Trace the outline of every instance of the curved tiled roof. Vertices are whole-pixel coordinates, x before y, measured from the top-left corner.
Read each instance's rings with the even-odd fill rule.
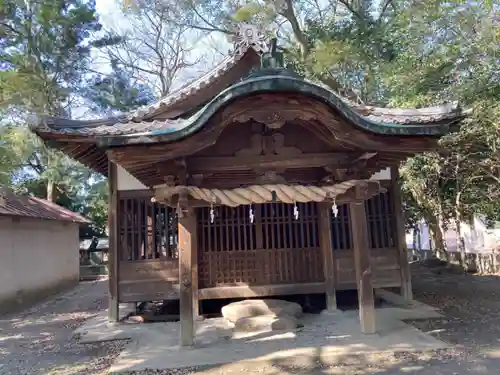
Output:
[[[202,90],[208,87],[219,79],[238,64],[245,56],[252,52],[259,55],[262,53],[265,47],[261,42],[249,42],[243,39],[240,43],[236,44],[233,51],[217,65],[209,71],[201,76],[169,94],[155,103],[139,108],[126,116],[129,120],[136,121],[140,121],[155,114],[159,110],[164,111],[178,104],[189,97],[195,96]],[[187,111],[192,108],[186,108]],[[244,75],[246,72],[242,72]]]
[[[417,109],[387,109],[355,105],[342,98],[335,92],[305,79],[276,70],[274,73],[247,79],[226,89],[191,117],[184,119],[172,119],[148,121],[127,121],[126,117],[89,122],[83,121],[71,121],[60,119],[49,119],[44,123],[43,128],[38,128],[37,132],[45,132],[97,137],[102,145],[117,145],[122,143],[119,138],[128,143],[150,143],[158,141],[172,141],[181,139],[200,129],[216,112],[236,99],[256,93],[271,92],[292,92],[313,97],[327,104],[347,120],[362,129],[372,133],[388,135],[443,135],[449,130],[449,126],[461,118],[462,113],[458,105],[454,103],[436,107]]]

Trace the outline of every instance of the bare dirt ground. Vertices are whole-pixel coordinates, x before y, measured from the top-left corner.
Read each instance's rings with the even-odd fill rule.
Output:
[[[112,360],[119,352],[123,343],[118,342],[92,345],[81,345],[70,339],[73,330],[101,310],[106,308],[107,298],[107,280],[80,283],[75,289],[38,305],[21,313],[0,317],[0,375],[29,375],[33,374],[60,375],[87,374],[91,375],[106,374]]]
[[[363,375],[368,374],[388,375],[403,374],[434,375],[458,375],[467,374],[500,375],[500,277],[455,274],[442,269],[430,269],[416,265],[413,270],[414,295],[417,300],[441,308],[447,318],[437,320],[412,322],[418,328],[454,345],[454,349],[422,353],[376,354],[365,356],[352,356],[341,358],[333,365],[312,361],[299,365],[291,365],[289,361],[234,364],[202,369],[188,369],[166,372],[151,371],[136,373],[136,375],[157,374],[194,374],[215,375],[243,373],[272,375],[301,374]],[[69,339],[73,329],[105,307],[107,281],[92,283],[82,283],[74,290],[29,310],[0,320],[0,374],[42,374],[59,375],[88,374],[92,375],[105,374],[112,360],[118,355],[123,343],[118,342],[83,346]]]

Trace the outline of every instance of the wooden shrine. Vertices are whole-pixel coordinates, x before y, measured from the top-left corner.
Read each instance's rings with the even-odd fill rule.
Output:
[[[367,333],[375,332],[373,288],[399,287],[406,300],[411,300],[411,281],[407,259],[397,170],[400,161],[414,154],[435,149],[439,138],[459,125],[464,116],[457,105],[418,109],[384,109],[351,103],[322,85],[307,80],[284,68],[274,45],[269,50],[254,27],[241,25],[241,37],[231,54],[210,72],[156,103],[120,117],[91,121],[77,121],[60,118],[46,118],[33,130],[50,146],[108,176],[110,189],[109,214],[110,249],[109,266],[110,318],[118,320],[118,303],[173,299],[180,299],[182,345],[191,345],[200,300],[295,294],[325,293],[329,310],[336,308],[336,290],[358,289],[362,330]]]

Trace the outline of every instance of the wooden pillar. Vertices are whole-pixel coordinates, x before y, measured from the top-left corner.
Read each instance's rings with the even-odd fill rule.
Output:
[[[108,319],[115,322],[119,321],[119,261],[120,259],[119,254],[120,250],[118,247],[118,230],[117,213],[118,205],[117,180],[117,165],[110,161],[108,163],[108,186],[109,190],[108,205],[108,220],[109,244],[108,261],[109,279],[108,294],[109,298],[108,307]]]
[[[191,346],[194,344],[195,326],[195,310],[194,306],[198,304],[198,299],[197,286],[194,285],[197,279],[193,279],[193,261],[196,257],[197,237],[197,225],[195,212],[193,207],[188,207],[183,209],[183,214],[178,218],[179,264],[180,294],[180,317],[181,329],[180,346]]]
[[[332,311],[337,309],[335,282],[335,266],[332,242],[332,232],[331,209],[331,204],[323,202],[318,204],[319,222],[319,236],[322,255],[325,281],[325,288],[327,303],[327,310]]]
[[[401,193],[399,181],[399,172],[398,167],[391,167],[391,189],[395,223],[395,238],[401,274],[401,279],[402,283],[401,290],[401,294],[408,305],[413,300],[411,280],[411,274],[408,259],[405,232],[405,220],[402,206]]]
[[[195,322],[197,321],[200,315],[199,296],[199,291],[198,268],[198,253],[197,230],[197,220],[196,209],[193,208],[194,224],[194,230],[195,236],[191,238],[195,241],[191,248],[192,272],[192,290],[193,312],[193,317]]]
[[[368,237],[368,232],[366,212],[364,202],[354,202],[349,204],[349,212],[352,235],[352,245],[354,253],[355,268],[358,291],[359,309],[361,329],[363,333],[371,334],[376,332],[375,323],[375,312],[374,293],[372,283],[372,279],[371,258]]]

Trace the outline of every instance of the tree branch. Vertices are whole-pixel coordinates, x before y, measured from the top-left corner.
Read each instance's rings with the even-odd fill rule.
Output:
[[[300,25],[295,13],[292,0],[286,0],[286,8],[282,11],[281,15],[286,18],[289,22],[292,28],[294,35],[301,47],[302,58],[305,58],[309,54],[310,48],[308,41]]]

